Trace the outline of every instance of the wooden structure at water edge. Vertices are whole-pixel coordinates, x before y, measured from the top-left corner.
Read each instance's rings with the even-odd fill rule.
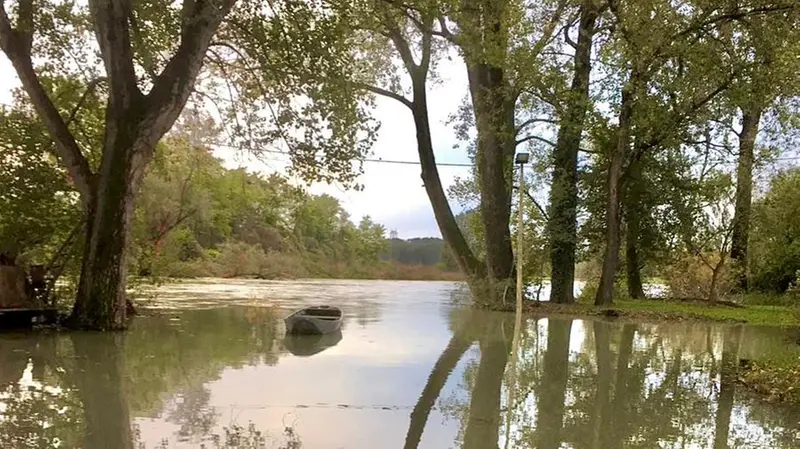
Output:
[[[49,322],[55,320],[57,313],[55,308],[47,304],[38,293],[40,281],[36,273],[32,270],[33,277],[29,278],[21,267],[13,265],[6,265],[0,264],[0,330],[11,328],[29,327],[38,322]]]

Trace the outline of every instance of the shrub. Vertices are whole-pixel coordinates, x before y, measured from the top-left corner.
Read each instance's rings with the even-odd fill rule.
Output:
[[[666,268],[664,277],[672,296],[681,298],[704,299],[714,300],[727,297],[730,293],[735,284],[736,276],[727,264],[719,265],[719,255],[713,254],[707,254],[702,257],[689,254],[684,254]],[[716,277],[709,265],[718,267]]]

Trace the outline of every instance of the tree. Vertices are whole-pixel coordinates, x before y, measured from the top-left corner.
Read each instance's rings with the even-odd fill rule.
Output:
[[[41,7],[35,12],[32,0],[21,0],[9,16],[4,1],[0,3],[0,47],[12,63],[31,102],[54,142],[55,152],[66,167],[80,194],[86,220],[84,253],[77,295],[71,319],[75,326],[96,329],[123,328],[126,316],[125,297],[126,259],[135,197],[159,139],[170,129],[188,100],[214,33],[233,6],[234,1],[206,2],[184,1],[179,10],[150,8],[151,4],[133,3],[123,0],[107,3],[91,1],[88,8]],[[97,169],[93,170],[68,121],[58,109],[42,79],[48,75],[48,66],[34,66],[34,38],[55,44],[53,30],[41,27],[50,14],[59,14],[76,21],[70,44],[91,46],[86,35],[90,28],[94,33],[106,76],[86,81],[86,96],[94,95],[100,82],[106,86],[106,105],[101,160]],[[140,33],[132,37],[131,22],[138,24],[147,16],[157,21],[172,19],[163,40],[172,51],[172,57],[148,81],[138,79],[136,66],[154,55],[161,49],[143,44]],[[35,30],[44,30],[38,37]],[[150,87],[146,94],[141,90]]]
[[[789,100],[800,93],[797,74],[800,69],[796,59],[791,56],[797,52],[798,35],[796,25],[800,11],[796,8],[781,13],[736,23],[728,30],[737,58],[752,63],[742,77],[741,82],[732,89],[728,96],[735,110],[740,126],[738,131],[730,125],[730,130],[738,139],[738,148],[736,176],[736,198],[731,249],[731,258],[736,262],[739,273],[739,289],[748,289],[748,244],[750,233],[754,167],[757,162],[756,144],[759,132],[764,130],[764,124],[771,122],[773,132],[787,131],[791,126],[781,115],[787,115],[781,109],[790,109]],[[734,43],[734,35],[738,35]]]
[[[722,8],[702,7],[677,10],[667,3],[655,1],[638,3],[621,8],[618,2],[612,2],[610,8],[615,18],[618,52],[611,52],[612,59],[623,65],[614,148],[610,152],[606,184],[605,245],[600,283],[595,300],[596,305],[609,304],[612,300],[621,243],[623,180],[632,161],[675,138],[701,113],[707,110],[711,102],[732,85],[742,68],[739,64],[725,64],[726,59],[721,59],[726,49],[718,40],[712,38],[722,25],[749,17],[763,15],[786,9],[786,5],[767,5],[757,2]],[[708,71],[709,64],[727,68],[723,71]],[[651,20],[654,14],[664,18],[656,23]]]
[[[551,292],[549,301],[557,303],[574,303],[574,291],[577,238],[578,172],[578,157],[585,118],[589,107],[589,84],[592,67],[591,63],[592,43],[600,10],[594,0],[586,0],[581,3],[577,40],[574,44],[573,78],[561,117],[556,145],[553,151],[553,164],[550,197],[548,228],[550,247]]]
[[[750,288],[762,291],[782,293],[797,283],[800,265],[800,170],[794,168],[778,174],[771,182],[769,190],[763,198],[754,203],[752,224],[749,248],[750,268]]]

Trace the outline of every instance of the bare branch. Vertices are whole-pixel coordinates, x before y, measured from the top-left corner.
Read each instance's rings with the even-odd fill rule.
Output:
[[[527,189],[523,191],[525,194],[534,205],[539,211],[541,213],[545,220],[549,220],[549,216],[545,210],[542,206],[533,196]],[[519,190],[519,187],[515,184],[513,188],[515,190]]]
[[[440,27],[440,31],[433,31],[433,34],[444,38],[453,43],[456,43],[458,36],[454,33],[450,31],[447,25],[445,16],[440,16],[436,17]]]
[[[556,147],[556,143],[544,138],[534,135],[529,135],[521,139],[519,139],[515,142],[515,146],[517,146],[523,143],[533,140],[539,141],[544,143],[552,147]]]
[[[419,68],[415,62],[408,42],[403,35],[397,23],[388,13],[384,13],[384,24],[387,30],[386,36],[392,41],[409,73],[415,75]]]
[[[557,124],[559,123],[555,120],[547,118],[535,118],[524,121],[516,127],[515,132],[517,135],[524,129],[529,126],[535,123],[542,123]]]
[[[361,89],[366,90],[375,94],[379,95],[396,100],[404,105],[409,108],[412,108],[412,102],[405,97],[401,95],[382,88],[363,83],[354,83],[354,86]]]

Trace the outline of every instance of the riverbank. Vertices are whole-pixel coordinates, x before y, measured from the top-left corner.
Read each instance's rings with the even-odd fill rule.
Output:
[[[617,300],[612,305],[600,307],[585,303],[567,304],[555,304],[547,302],[529,303],[526,308],[526,313],[535,316],[553,316],[576,317],[599,316],[634,321],[682,321],[691,320],[791,327],[800,327],[800,308],[787,306],[765,305],[741,305],[723,302],[712,304],[704,302],[663,299],[647,299],[643,300]]]

